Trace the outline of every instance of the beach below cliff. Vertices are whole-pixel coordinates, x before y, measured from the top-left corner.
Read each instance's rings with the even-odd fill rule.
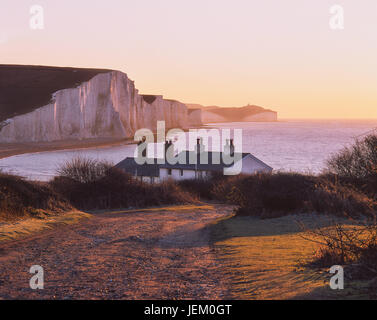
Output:
[[[96,148],[118,146],[132,144],[135,142],[131,139],[96,138],[98,139],[72,140],[65,140],[49,142],[40,142],[36,143],[32,142],[28,143],[0,143],[0,159],[23,154],[45,152],[51,151],[66,150],[81,149]]]

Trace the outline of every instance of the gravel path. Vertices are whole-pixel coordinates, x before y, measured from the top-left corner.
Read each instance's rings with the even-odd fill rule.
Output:
[[[213,206],[165,208],[149,211],[115,212],[96,214],[92,218],[72,226],[61,227],[27,239],[0,244],[0,299],[227,299],[229,285],[224,279],[222,266],[216,259],[214,249],[210,246],[208,224],[231,213],[232,208],[228,206],[217,205]],[[31,290],[28,283],[32,276],[29,272],[31,265],[41,265],[45,270],[45,288],[41,290]]]

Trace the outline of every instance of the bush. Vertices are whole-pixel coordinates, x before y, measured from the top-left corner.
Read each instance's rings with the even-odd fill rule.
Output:
[[[76,207],[83,210],[104,209],[113,209],[135,207],[155,206],[167,204],[178,204],[191,203],[197,200],[192,195],[184,191],[173,182],[168,182],[156,185],[141,182],[136,180],[128,174],[117,168],[110,168],[103,173],[103,176],[95,180],[91,180],[84,182],[80,181],[64,176],[58,176],[50,183],[53,189],[64,196]]]
[[[370,135],[361,141],[357,141],[354,146],[345,149],[328,159],[328,167],[323,175],[315,176],[293,173],[259,174],[251,176],[224,178],[212,183],[211,195],[218,199],[223,199],[239,206],[237,213],[241,215],[254,215],[266,218],[278,217],[283,215],[306,212],[316,212],[355,217],[364,216],[375,217],[377,208],[377,135]]]
[[[58,176],[74,180],[74,181],[82,183],[88,183],[93,182],[105,176],[108,170],[112,168],[114,164],[104,161],[100,161],[82,156],[78,156],[64,163],[58,168],[57,172],[57,176]]]
[[[219,180],[213,186],[212,193],[216,199],[225,200],[229,203],[238,205],[237,214],[258,216],[264,218],[272,218],[290,214],[310,212],[328,213],[343,216],[348,216],[357,217],[361,215],[373,217],[376,214],[377,203],[353,187],[341,185],[335,177],[331,176],[316,176],[304,175],[296,173],[277,173],[275,174],[261,174],[250,176],[231,177]]]
[[[196,197],[205,200],[218,200],[226,203],[226,198],[223,197],[229,192],[225,191],[223,192],[220,191],[220,186],[226,186],[228,187],[231,182],[231,178],[220,173],[213,173],[210,178],[206,179],[199,179],[183,180],[178,182],[179,187],[188,192],[192,194]]]
[[[195,179],[190,179],[192,180],[184,180],[177,182],[178,185],[181,189],[186,191],[190,193],[194,196],[201,199],[212,200],[213,200],[213,195],[212,197],[211,191],[213,187],[213,181],[209,179],[203,179],[199,180]]]
[[[309,236],[308,240],[321,244],[321,246],[314,256],[312,261],[308,265],[322,268],[336,265],[348,265],[352,264],[354,268],[353,272],[353,276],[359,278],[368,278],[377,276],[377,223],[369,221],[356,226],[346,226],[339,224],[325,229],[311,230],[306,230]]]
[[[345,182],[350,182],[363,191],[374,197],[377,195],[377,135],[370,135],[360,141],[358,141],[351,147],[344,148],[341,152],[331,157],[327,162],[327,167],[326,172],[336,175]]]
[[[289,173],[285,174],[280,173],[278,174],[261,174],[245,177],[238,179],[236,184],[230,187],[231,189],[227,195],[228,201],[239,206],[237,213],[239,215],[253,215],[263,217],[276,217],[291,213],[300,212],[306,209],[306,202],[309,194],[314,188],[314,182],[312,177]]]
[[[5,220],[12,220],[27,217],[38,217],[43,215],[53,213],[59,213],[71,210],[72,208],[69,202],[60,195],[50,188],[48,184],[36,182],[27,181],[20,177],[8,174],[0,173],[0,219]]]
[[[218,178],[212,185],[211,194],[214,199],[231,204],[241,205],[245,203],[243,196],[239,190],[239,185],[247,176],[240,175],[238,176],[223,176]]]
[[[377,212],[377,205],[376,201],[356,188],[351,184],[347,184],[343,181],[339,181],[336,176],[325,176],[318,177],[318,181],[315,185],[314,192],[309,194],[309,199],[312,209],[317,212],[334,214],[339,216],[343,216],[356,218],[364,216],[371,218],[374,218]]]

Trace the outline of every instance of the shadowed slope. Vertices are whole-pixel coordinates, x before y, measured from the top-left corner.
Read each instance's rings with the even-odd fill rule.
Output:
[[[112,70],[98,69],[68,68],[39,66],[14,65],[0,65],[0,122],[12,117],[30,112],[49,103],[53,93],[59,90],[76,87],[81,83],[88,81],[98,74],[110,72]]]

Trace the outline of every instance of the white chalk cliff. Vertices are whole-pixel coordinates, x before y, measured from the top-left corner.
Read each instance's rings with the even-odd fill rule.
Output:
[[[17,116],[4,121],[0,124],[0,142],[34,142],[97,138],[128,138],[133,137],[135,131],[141,128],[148,128],[155,132],[157,121],[166,121],[166,128],[187,128],[188,120],[188,112],[185,104],[171,100],[166,100],[161,96],[146,96],[140,95],[133,82],[124,73],[117,71],[110,71],[95,76],[89,81],[81,83],[78,87],[60,90],[54,93],[50,103],[31,112]]]

